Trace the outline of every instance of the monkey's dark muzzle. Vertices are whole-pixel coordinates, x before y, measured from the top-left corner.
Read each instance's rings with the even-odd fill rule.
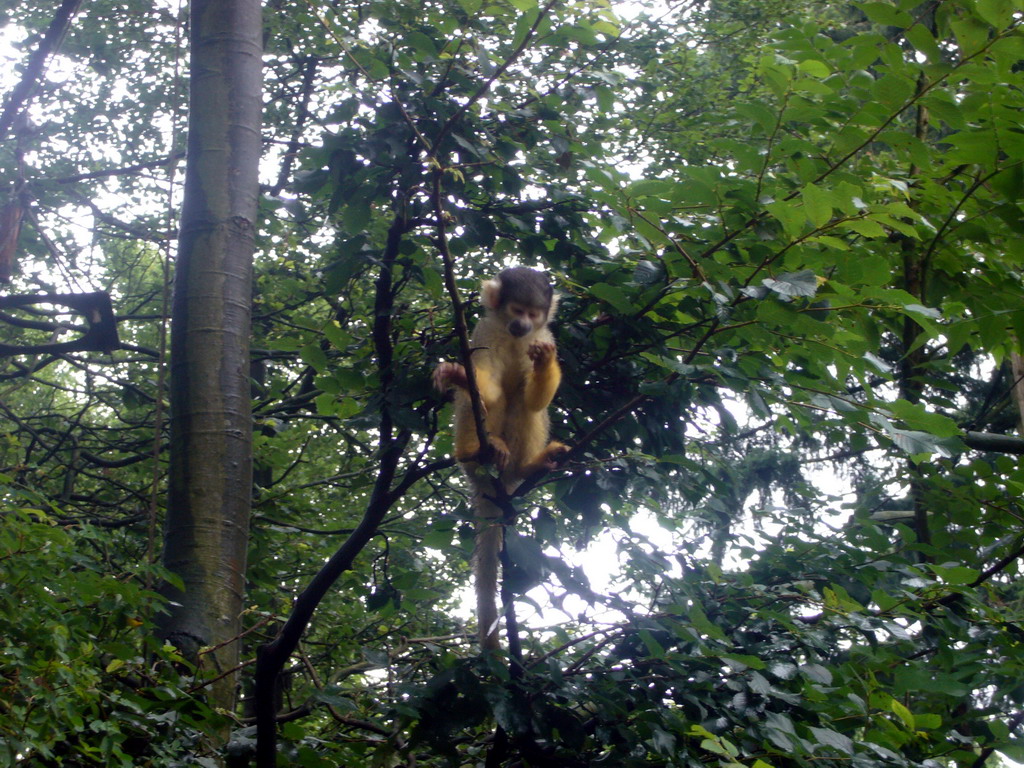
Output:
[[[516,338],[520,338],[530,333],[534,329],[531,323],[517,319],[510,322],[508,329],[510,334]]]

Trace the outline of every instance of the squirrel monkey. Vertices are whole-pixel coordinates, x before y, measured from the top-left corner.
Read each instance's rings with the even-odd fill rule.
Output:
[[[561,371],[556,358],[556,347],[548,325],[556,309],[558,301],[546,276],[530,268],[517,267],[504,270],[495,279],[482,282],[481,300],[486,313],[474,329],[471,339],[473,369],[483,408],[492,461],[505,492],[511,493],[524,479],[537,471],[555,469],[558,457],[570,450],[566,445],[549,441],[548,407],[560,383]],[[444,362],[435,369],[432,380],[439,391],[456,388],[454,421],[455,453],[472,488],[476,513],[476,538],[473,562],[480,640],[483,650],[497,650],[500,646],[496,597],[500,550],[503,544],[502,510],[487,497],[494,498],[495,490],[492,479],[479,470],[481,448],[476,428],[465,369],[460,363]]]

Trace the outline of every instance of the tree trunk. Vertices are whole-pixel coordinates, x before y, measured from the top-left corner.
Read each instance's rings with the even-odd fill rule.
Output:
[[[223,674],[237,665],[243,600],[252,475],[249,358],[252,271],[260,150],[262,21],[259,0],[193,0],[191,11],[191,74],[186,177],[173,300],[170,381],[170,471],[163,563],[183,581],[183,591],[168,585],[164,592],[173,602],[170,613],[160,619],[160,633],[191,659],[198,659],[201,647],[213,648],[200,658],[204,668]],[[232,709],[235,699],[235,675],[229,674],[210,686],[210,701],[214,706]]]

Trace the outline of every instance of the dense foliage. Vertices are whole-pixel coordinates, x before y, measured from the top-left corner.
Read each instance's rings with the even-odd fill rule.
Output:
[[[0,758],[13,765],[195,765],[219,755],[240,766],[252,757],[251,662],[258,646],[275,636],[298,593],[355,528],[386,478],[386,513],[367,546],[322,602],[284,672],[278,709],[282,765],[375,765],[996,767],[1001,753],[1023,760],[1024,689],[1020,411],[1012,396],[1021,374],[1024,158],[1021,6],[1009,0],[831,3],[784,0],[615,7],[602,0],[539,4],[534,0],[267,4],[263,188],[252,336],[255,479],[239,707],[215,713],[203,685],[223,672],[152,642],[159,554],[166,452],[166,325],[185,112],[183,18],[163,6],[102,0],[81,7],[22,121],[0,138],[0,201],[24,209],[11,292],[109,290],[123,346],[111,354],[41,354],[0,357]],[[471,309],[479,281],[511,262],[547,268],[562,295],[556,331],[565,378],[551,413],[556,437],[576,447],[569,462],[519,499],[504,587],[515,596],[522,664],[476,655],[464,608],[472,534],[465,489],[451,460],[450,406],[429,390],[432,367],[458,355],[443,252]],[[62,337],[68,318],[41,308],[0,313],[0,343],[25,345]],[[4,35],[18,63],[39,45],[53,9],[19,2],[4,7]],[[226,720],[234,729],[225,749],[216,743]]]

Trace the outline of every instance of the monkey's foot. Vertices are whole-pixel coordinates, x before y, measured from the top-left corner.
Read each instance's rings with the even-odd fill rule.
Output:
[[[561,457],[570,452],[571,448],[563,444],[556,442],[552,442],[545,450],[542,455],[541,464],[546,470],[551,471],[559,467]]]
[[[522,468],[522,476],[526,477],[536,472],[545,471],[551,471],[557,469],[561,464],[561,458],[571,450],[570,447],[556,441],[552,441],[544,450],[540,452],[534,460]]]
[[[527,350],[527,354],[533,363],[534,368],[541,368],[549,364],[554,360],[556,353],[556,345],[552,342],[534,341]]]
[[[504,471],[508,464],[510,456],[510,451],[505,441],[492,435],[489,438],[492,451],[492,462],[498,471]]]
[[[432,378],[435,389],[442,393],[453,387],[460,387],[468,390],[468,384],[464,368],[461,364],[452,362],[445,362],[440,364],[435,368]]]

